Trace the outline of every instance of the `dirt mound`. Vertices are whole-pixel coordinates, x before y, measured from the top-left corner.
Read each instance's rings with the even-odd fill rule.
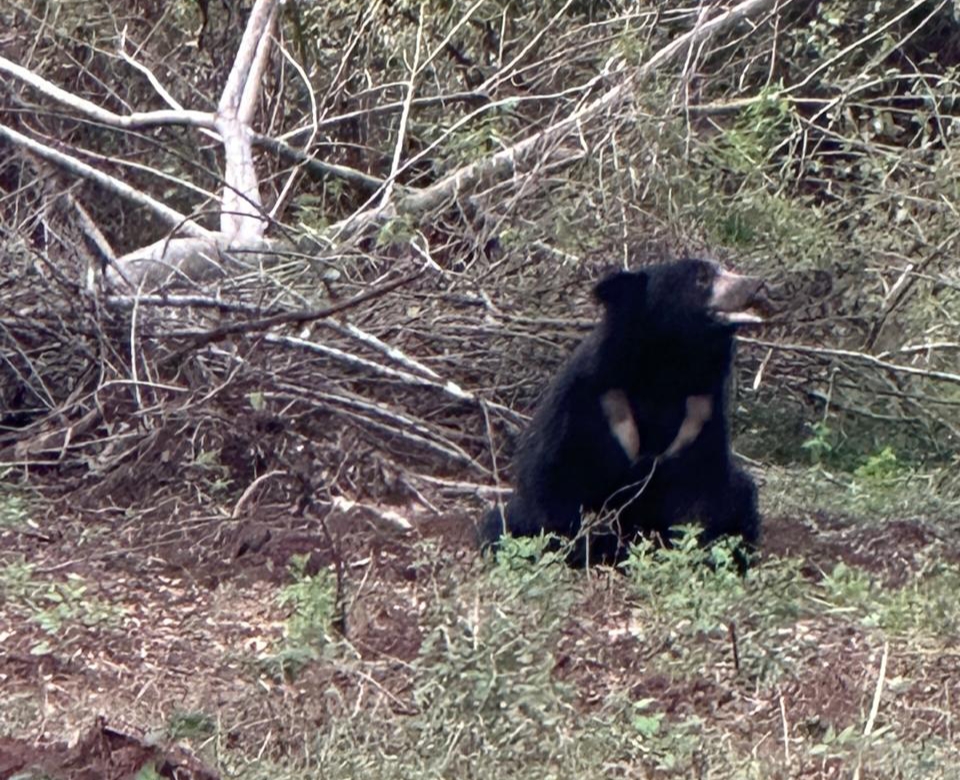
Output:
[[[41,746],[29,740],[0,739],[0,780],[36,774],[54,780],[121,780],[134,776],[145,767],[152,767],[160,777],[182,780],[219,780],[219,774],[209,769],[178,745],[166,747],[148,744],[144,736],[109,726],[105,719],[100,718],[79,740],[72,744],[61,742]]]
[[[794,556],[804,559],[804,572],[813,579],[831,571],[839,562],[865,570],[876,576],[888,587],[898,587],[934,553],[940,560],[960,564],[960,548],[930,523],[920,518],[905,518],[873,524],[858,522],[854,519],[819,511],[805,517],[775,517],[765,519],[762,546],[765,554],[781,557]]]

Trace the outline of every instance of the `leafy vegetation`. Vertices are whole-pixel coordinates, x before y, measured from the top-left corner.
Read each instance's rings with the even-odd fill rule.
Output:
[[[260,659],[260,664],[271,674],[281,680],[294,679],[309,662],[319,658],[332,639],[337,608],[336,578],[330,570],[323,569],[312,575],[307,573],[309,555],[295,555],[291,560],[289,572],[293,581],[281,589],[278,598],[278,604],[290,611],[284,629],[285,640],[281,649]]]
[[[54,640],[67,643],[76,638],[76,630],[117,627],[126,611],[122,606],[105,601],[90,593],[90,584],[80,575],[69,573],[63,578],[51,579],[37,572],[34,564],[22,560],[11,562],[0,568],[0,594],[11,616],[36,623],[47,636],[32,646],[31,652],[40,655],[50,652]]]
[[[28,519],[27,503],[23,496],[14,491],[7,489],[0,481],[0,527],[19,527],[26,523]],[[10,473],[9,469],[0,472],[0,480],[5,480]]]

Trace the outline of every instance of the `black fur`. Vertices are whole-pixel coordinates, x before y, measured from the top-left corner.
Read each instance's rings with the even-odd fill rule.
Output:
[[[514,464],[515,491],[506,509],[506,523],[497,508],[488,513],[480,534],[485,545],[496,541],[504,529],[519,537],[547,532],[578,540],[571,559],[616,560],[639,532],[655,532],[668,542],[670,527],[695,520],[703,524],[706,543],[724,534],[739,535],[752,546],[760,534],[753,480],[731,462],[725,393],[732,362],[735,325],[726,320],[730,312],[744,308],[759,285],[744,281],[724,286],[719,280],[744,279],[727,275],[710,261],[686,260],[633,272],[617,273],[598,283],[595,292],[605,311],[598,328],[579,346],[546,391],[518,449]],[[604,398],[624,399],[630,410],[618,410],[630,436],[616,436]],[[581,534],[582,512],[615,518],[609,526]],[[689,409],[708,410],[709,418],[684,423]],[[721,288],[725,291],[728,313],[711,306]]]

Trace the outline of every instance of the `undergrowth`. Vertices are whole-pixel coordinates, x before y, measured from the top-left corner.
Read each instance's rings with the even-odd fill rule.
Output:
[[[951,749],[946,743],[913,739],[894,698],[912,686],[908,666],[916,661],[912,646],[949,647],[960,631],[953,595],[959,583],[955,566],[921,567],[901,588],[887,588],[868,572],[840,563],[822,577],[811,577],[800,559],[768,559],[757,563],[744,578],[738,571],[732,545],[723,543],[704,549],[691,529],[668,550],[647,542],[634,546],[620,573],[601,570],[587,573],[569,568],[543,539],[507,540],[500,554],[477,572],[450,570],[432,580],[421,617],[422,647],[412,669],[411,710],[403,714],[363,710],[330,720],[312,736],[311,760],[295,778],[314,772],[337,778],[469,778],[680,777],[701,776],[751,778],[784,777],[830,763],[907,777],[949,777]],[[643,657],[641,676],[586,706],[576,682],[556,673],[570,650],[564,639],[577,630],[585,599],[603,583],[629,611],[630,652]],[[833,692],[818,701],[784,703],[803,723],[794,728],[787,753],[780,742],[783,712],[760,702],[782,698],[801,680],[818,676],[822,652],[840,640],[847,644],[851,665],[862,667],[864,709],[858,714],[836,712]],[[901,659],[887,668],[882,722],[867,722],[880,651]],[[588,663],[598,648],[584,637],[579,663]],[[421,550],[426,560],[439,552],[429,544]]]
[[[32,563],[14,559],[0,569],[0,600],[11,617],[27,620],[39,626],[45,637],[31,647],[31,653],[38,655],[49,653],[56,643],[76,641],[79,634],[89,631],[107,630],[118,627],[126,611],[124,607],[108,602],[94,594],[94,589],[89,581],[79,575],[71,573],[55,578],[38,571]]]

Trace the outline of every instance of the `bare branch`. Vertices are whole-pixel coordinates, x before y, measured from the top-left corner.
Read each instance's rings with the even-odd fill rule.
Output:
[[[325,161],[317,160],[310,155],[280,140],[259,134],[254,136],[253,142],[257,145],[269,150],[276,154],[289,158],[302,166],[317,178],[332,177],[344,180],[363,192],[372,194],[379,190],[386,182],[382,179],[349,167]]]
[[[612,74],[602,74],[591,81],[590,88],[619,75],[622,81],[595,100],[545,129],[489,157],[457,170],[425,189],[409,194],[394,206],[396,213],[418,215],[437,207],[461,193],[473,189],[483,180],[500,181],[540,163],[545,150],[550,149],[583,124],[614,110],[631,98],[637,82],[654,74],[658,69],[690,48],[701,44],[710,37],[733,26],[770,5],[773,0],[745,0],[711,20],[697,26],[653,55],[648,61],[635,70],[624,67]],[[336,232],[352,232],[392,214],[392,206],[381,205],[355,215],[333,227]],[[419,160],[417,155],[406,163],[404,169]]]
[[[117,260],[117,268],[107,268],[106,279],[108,286],[132,291],[140,289],[151,290],[161,285],[175,275],[190,284],[223,275],[225,271],[220,259],[230,246],[229,239],[221,234],[209,233],[204,236],[194,236],[186,238],[165,238],[127,254]]]
[[[117,114],[66,91],[27,69],[5,58],[0,55],[0,72],[5,72],[35,88],[43,94],[77,111],[91,119],[109,126],[124,129],[140,129],[150,127],[170,125],[187,125],[211,130],[215,129],[213,113],[184,110],[167,110],[147,112],[137,112],[125,116]]]
[[[300,324],[326,318],[384,295],[412,281],[422,273],[418,270],[386,284],[371,289],[348,299],[324,308],[292,312],[285,312],[252,321],[234,323],[210,330],[202,330],[176,331],[164,334],[165,337],[190,337],[197,340],[196,347],[224,338],[229,335],[262,331],[279,325]]]
[[[277,0],[257,0],[251,13],[232,69],[218,105],[216,126],[223,139],[225,154],[224,191],[222,200],[221,229],[225,235],[243,240],[261,237],[267,224],[262,215],[259,183],[254,165],[249,124],[255,108],[270,47],[270,32],[275,21]]]
[[[209,239],[214,235],[184,215],[121,181],[90,166],[70,156],[32,139],[0,123],[0,138],[5,138],[12,143],[72,173],[95,182],[110,191],[149,209],[172,226],[190,236]]]
[[[856,359],[886,370],[960,384],[960,374],[932,370],[920,369],[910,366],[892,363],[869,354],[848,350],[836,349],[793,344],[785,344],[744,337],[738,337],[738,341],[775,350],[835,357]]]
[[[225,312],[233,312],[256,316],[264,314],[262,308],[256,305],[199,295],[109,295],[104,298],[106,305],[120,309],[130,309],[135,305],[146,306],[179,308],[188,307],[216,309]]]
[[[400,163],[404,147],[407,128],[410,116],[411,105],[415,92],[415,86],[420,68],[420,57],[423,38],[424,8],[422,3],[419,10],[418,25],[413,62],[410,68],[410,77],[406,86],[407,92],[401,116],[390,174],[384,188],[381,200],[381,208],[386,207],[390,202],[396,178],[400,170]]]

